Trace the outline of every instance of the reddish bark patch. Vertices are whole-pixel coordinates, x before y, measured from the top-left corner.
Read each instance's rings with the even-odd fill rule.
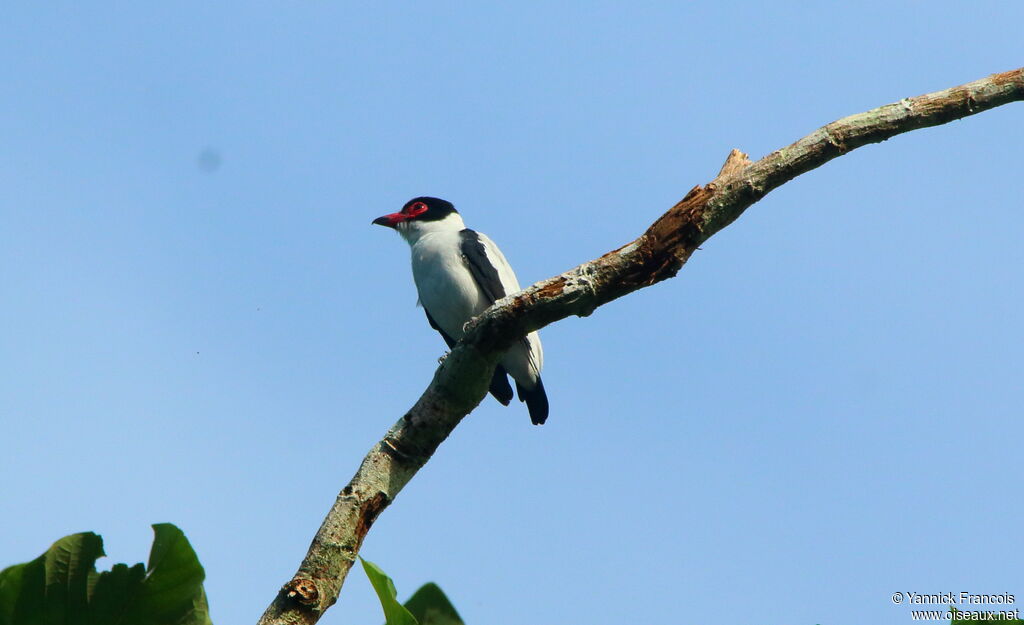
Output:
[[[713,190],[706,187],[696,186],[679,202],[652,224],[641,240],[641,252],[643,261],[637,271],[631,272],[637,281],[644,284],[652,284],[673,276],[702,241],[702,228],[704,212],[708,202],[714,195]]]
[[[993,85],[1002,86],[1000,85],[1018,83],[1024,81],[1024,70],[1020,69],[1005,72],[992,75],[989,79]]]
[[[558,280],[551,282],[537,291],[536,298],[545,299],[558,296],[563,293],[565,286],[564,279],[559,278]]]
[[[356,534],[360,540],[364,537],[375,520],[390,502],[388,497],[384,492],[378,491],[376,494],[364,502],[359,511],[359,516],[357,521]]]

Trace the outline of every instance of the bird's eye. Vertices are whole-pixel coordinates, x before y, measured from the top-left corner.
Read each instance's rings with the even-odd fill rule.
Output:
[[[415,217],[425,212],[429,209],[426,204],[422,202],[416,202],[408,207],[406,214],[411,217]]]

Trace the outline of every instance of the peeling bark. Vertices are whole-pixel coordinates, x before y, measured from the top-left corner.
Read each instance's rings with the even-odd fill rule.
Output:
[[[523,335],[571,315],[586,316],[605,303],[674,276],[700,244],[740,216],[746,208],[786,182],[856,148],[917,129],[939,125],[1024,98],[1024,67],[946,90],[910,98],[832,122],[796,142],[752,163],[743,153],[733,149],[717,177],[707,185],[694,187],[683,199],[655,221],[639,238],[590,262],[501,299],[471,323],[466,334],[435,372],[434,379],[417,402],[367,455],[350,483],[342,490],[317,533],[297,573],[280,591],[259,621],[259,625],[312,624],[337,600],[340,588],[372,523],[461,421],[485,397],[491,375],[501,352]]]

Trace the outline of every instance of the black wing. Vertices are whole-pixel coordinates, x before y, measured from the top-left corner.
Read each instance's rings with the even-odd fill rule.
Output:
[[[440,334],[450,350],[453,348],[456,342],[440,328],[440,327],[433,319],[428,312],[424,307],[424,311],[431,327],[435,330]]]
[[[460,251],[468,267],[476,282],[491,303],[502,298],[507,294],[502,284],[497,271],[487,256],[484,245],[477,232],[469,229],[465,229],[460,232]]]
[[[470,229],[463,229],[460,233],[460,251],[475,281],[491,304],[505,296],[506,292],[496,269],[487,256],[484,245],[478,233]],[[508,379],[506,370],[499,364],[496,368],[490,386],[490,392],[502,405],[508,405],[513,397],[512,389]]]
[[[460,251],[468,267],[476,282],[489,300],[489,305],[507,295],[496,269],[487,256],[484,245],[477,232],[469,229],[460,230]],[[529,347],[529,344],[525,337],[520,340]]]

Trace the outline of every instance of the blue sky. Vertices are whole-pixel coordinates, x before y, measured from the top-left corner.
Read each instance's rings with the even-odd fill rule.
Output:
[[[104,535],[110,562],[145,560],[153,521],[182,526],[205,564],[212,617],[219,624],[253,622],[296,567],[323,515],[364,454],[427,386],[444,345],[417,310],[405,243],[370,221],[422,193],[453,200],[469,224],[498,241],[525,284],[548,277],[629,241],[694,185],[708,181],[734,146],[758,158],[841,116],[1022,65],[1024,6],[1011,3],[652,3],[384,4],[309,2],[139,4],[17,3],[6,8],[0,51],[0,404],[0,565],[30,560],[61,535],[90,529]],[[1024,594],[1021,553],[1022,266],[1020,169],[1024,107],[1018,104],[858,150],[775,191],[701,249],[675,279],[543,330],[551,419],[533,428],[523,406],[483,402],[378,521],[362,551],[394,577],[402,597],[430,579],[442,584],[468,623],[909,623],[909,609],[890,602],[893,591]],[[357,569],[323,623],[382,621],[369,585]]]

